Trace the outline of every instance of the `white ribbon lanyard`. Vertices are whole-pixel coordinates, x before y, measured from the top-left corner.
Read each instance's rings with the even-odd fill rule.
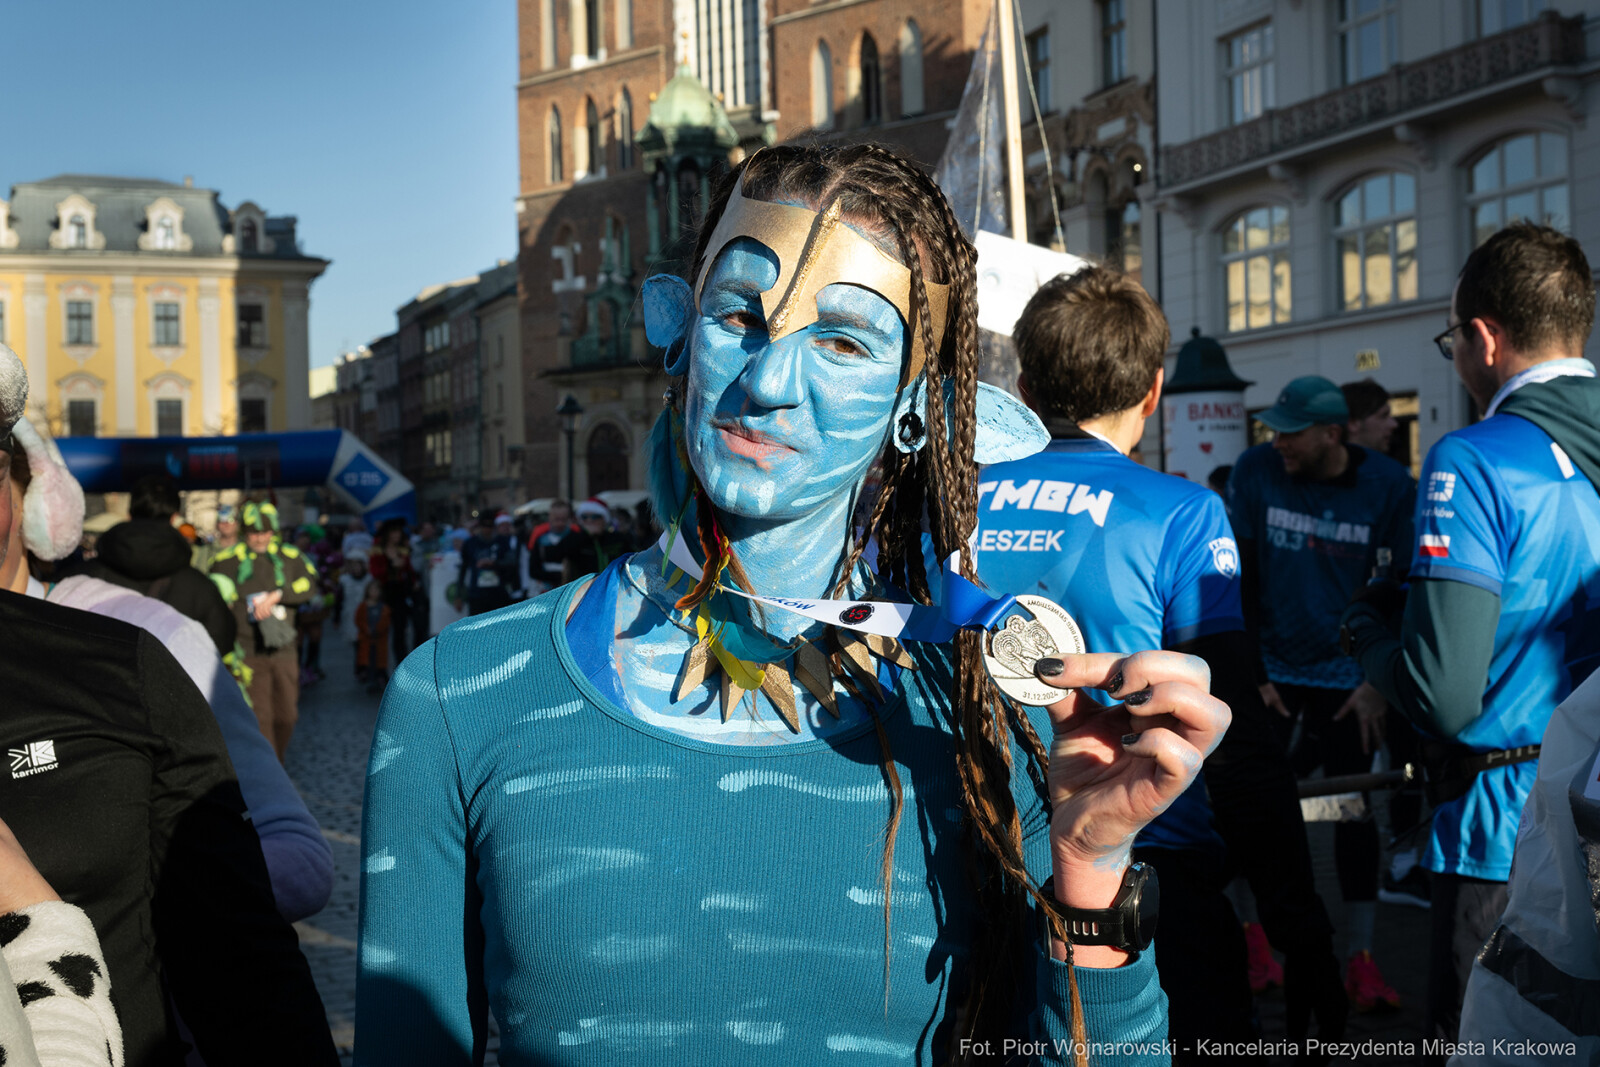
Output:
[[[749,593],[725,583],[721,589],[751,601],[773,606],[821,622],[865,633],[898,638],[906,631],[914,611],[926,610],[917,605],[875,601],[858,601],[823,599],[811,600],[774,597]],[[678,536],[671,539],[664,533],[657,545],[668,555],[669,562],[697,582],[703,577],[703,570],[694,558],[681,531]]]
[[[1026,705],[1044,706],[1062,699],[1062,691],[1040,681],[1033,673],[1033,665],[1044,656],[1083,653],[1087,649],[1079,626],[1063,608],[1037,595],[991,598],[957,572],[955,554],[946,561],[941,608],[881,601],[811,600],[754,595],[727,585],[721,588],[748,600],[776,607],[823,623],[878,636],[916,641],[947,642],[962,627],[990,631],[984,642],[984,663],[996,686],[1014,700]],[[671,563],[698,582],[704,572],[681,537],[664,534],[658,544]],[[1020,607],[1028,617],[1015,612]]]

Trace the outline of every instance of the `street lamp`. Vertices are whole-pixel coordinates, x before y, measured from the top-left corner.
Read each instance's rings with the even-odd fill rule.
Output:
[[[575,438],[578,420],[585,410],[573,394],[568,394],[555,412],[561,417],[567,442],[567,494],[569,499],[575,498],[575,476],[574,472]]]

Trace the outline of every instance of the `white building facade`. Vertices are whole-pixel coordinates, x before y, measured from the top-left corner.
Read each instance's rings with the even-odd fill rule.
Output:
[[[1531,0],[1170,0],[1156,5],[1157,103],[1156,184],[1139,190],[1156,216],[1146,228],[1145,284],[1162,299],[1177,344],[1195,327],[1223,342],[1236,373],[1255,382],[1244,399],[1251,412],[1269,406],[1283,385],[1300,375],[1319,374],[1341,383],[1370,375],[1390,390],[1406,428],[1398,443],[1414,465],[1438,437],[1473,420],[1472,403],[1431,339],[1445,327],[1454,280],[1467,253],[1501,225],[1520,217],[1548,223],[1577,237],[1594,263],[1600,254],[1600,132],[1586,123],[1600,56],[1600,4]]]

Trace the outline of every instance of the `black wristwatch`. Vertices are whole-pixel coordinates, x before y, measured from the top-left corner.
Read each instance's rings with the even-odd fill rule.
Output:
[[[1119,890],[1110,909],[1093,909],[1072,908],[1060,903],[1054,895],[1053,876],[1040,887],[1042,894],[1062,923],[1068,941],[1075,946],[1106,946],[1129,952],[1136,956],[1149,946],[1154,935],[1159,908],[1159,885],[1154,868],[1147,864],[1134,862],[1125,871]],[[1041,922],[1046,945],[1050,934],[1048,923]]]

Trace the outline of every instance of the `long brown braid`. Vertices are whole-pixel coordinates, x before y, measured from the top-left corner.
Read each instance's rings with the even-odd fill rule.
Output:
[[[976,255],[935,182],[914,165],[877,145],[807,146],[765,148],[735,168],[718,187],[696,246],[689,277],[698,277],[706,246],[736,181],[748,198],[803,203],[819,211],[837,199],[845,219],[859,225],[905,264],[912,276],[913,322],[930,357],[923,368],[927,445],[908,455],[889,445],[881,455],[882,486],[866,522],[842,559],[836,596],[846,587],[870,540],[878,542],[878,574],[925,604],[933,602],[921,543],[926,516],[937,561],[957,554],[962,575],[977,581],[969,540],[976,524],[977,468],[973,459],[979,350],[976,314]],[[957,1030],[948,1053],[952,1062],[962,1061],[959,1037],[970,1036],[998,1048],[1017,1018],[1018,997],[1033,986],[1032,908],[1045,903],[1024,862],[1022,821],[1011,791],[1014,739],[1035,789],[1044,796],[1048,754],[1026,715],[1002,700],[983,667],[981,634],[965,630],[955,637],[950,705],[944,712],[953,734],[962,802],[974,836],[980,934],[970,948],[973,971],[965,1002],[954,1007]],[[882,865],[885,918],[885,995],[887,1008],[894,847],[903,807],[903,792],[884,727],[873,711],[891,800]],[[925,267],[951,286],[945,335],[936,348],[924,280]],[[1068,971],[1073,1035],[1080,1064],[1086,1040],[1075,975]],[[701,538],[708,550],[707,574],[719,563],[708,554],[723,551],[715,538]],[[952,419],[946,419],[946,384],[953,390]],[[710,507],[704,493],[697,493],[697,509]]]

